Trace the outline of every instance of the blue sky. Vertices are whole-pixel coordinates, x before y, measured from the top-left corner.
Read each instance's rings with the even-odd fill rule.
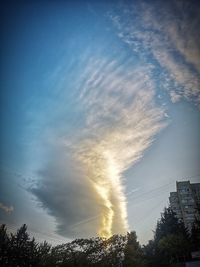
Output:
[[[169,192],[175,190],[176,180],[188,179],[194,182],[199,181],[200,170],[199,166],[200,100],[200,50],[198,5],[196,1],[169,1],[163,5],[160,1],[121,1],[117,2],[87,1],[65,2],[43,1],[27,1],[20,4],[2,4],[1,83],[1,153],[0,220],[12,228],[18,227],[23,223],[27,223],[31,232],[41,239],[47,239],[51,242],[60,242],[72,238],[98,235],[109,236],[114,233],[124,233],[128,230],[135,230],[142,244],[152,237],[152,232],[163,208],[168,204]]]

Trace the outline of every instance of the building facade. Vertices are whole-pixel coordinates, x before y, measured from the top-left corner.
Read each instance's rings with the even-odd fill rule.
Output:
[[[192,227],[192,225],[195,219],[195,217],[200,218],[199,210],[200,204],[200,183],[195,183],[191,184],[190,181],[184,181],[182,182],[176,182],[176,192],[171,192],[170,195],[169,199],[170,205],[172,209],[176,214],[178,219],[183,220],[184,224],[189,230],[190,231]]]

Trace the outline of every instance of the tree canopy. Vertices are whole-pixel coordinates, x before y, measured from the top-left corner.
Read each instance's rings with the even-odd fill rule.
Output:
[[[0,266],[5,267],[29,267],[82,267],[141,267],[170,266],[175,263],[190,260],[191,251],[195,251],[200,249],[200,221],[196,217],[191,233],[189,233],[182,222],[178,220],[175,213],[169,208],[165,208],[158,221],[154,233],[154,238],[146,245],[142,247],[138,242],[136,232],[128,232],[127,235],[114,235],[108,239],[104,239],[99,237],[84,239],[76,239],[68,243],[52,246],[46,242],[38,243],[34,238],[30,238],[25,224],[14,233],[8,234],[5,224],[0,226]]]
[[[185,227],[183,222],[178,219],[175,214],[170,207],[164,209],[164,211],[161,215],[161,218],[157,222],[156,228],[154,234],[154,239],[150,241],[144,248],[146,258],[149,263],[148,267],[149,266],[155,266],[162,263],[162,266],[170,266],[170,264],[188,260],[190,259],[191,245],[191,239],[188,231]]]

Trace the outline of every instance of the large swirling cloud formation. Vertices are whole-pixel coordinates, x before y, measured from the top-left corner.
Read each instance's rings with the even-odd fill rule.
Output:
[[[128,229],[125,191],[124,187],[123,172],[142,157],[144,150],[148,148],[152,142],[155,135],[163,126],[164,109],[157,106],[155,102],[155,87],[152,81],[150,67],[132,66],[130,60],[122,64],[114,60],[95,59],[91,58],[88,63],[78,82],[76,93],[76,106],[83,118],[78,130],[71,136],[62,139],[53,154],[59,156],[53,156],[45,170],[39,173],[43,178],[40,186],[31,190],[57,219],[59,233],[71,236],[99,235],[107,238],[114,233],[124,233]],[[78,194],[71,193],[77,188]]]
[[[115,61],[109,62],[98,60],[93,60],[84,73],[85,76],[83,86],[79,98],[80,104],[86,112],[86,123],[83,136],[75,147],[75,158],[79,161],[85,172],[88,181],[93,189],[96,193],[100,202],[100,222],[98,232],[100,236],[108,237],[115,233],[119,232],[124,233],[128,228],[126,208],[126,198],[124,192],[122,174],[127,168],[141,157],[145,149],[151,144],[153,137],[163,126],[161,122],[164,113],[161,108],[157,108],[154,102],[154,95],[155,89],[150,77],[150,69],[137,67],[133,71],[126,66],[119,66]],[[127,72],[122,72],[125,67]]]

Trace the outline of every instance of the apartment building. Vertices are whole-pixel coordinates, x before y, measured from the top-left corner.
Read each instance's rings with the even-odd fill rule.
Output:
[[[200,218],[199,210],[200,204],[200,183],[195,183],[191,184],[190,181],[182,181],[180,182],[176,182],[176,192],[170,192],[169,202],[172,209],[177,215],[178,219],[182,219],[186,227],[190,230],[191,230],[195,217]]]

